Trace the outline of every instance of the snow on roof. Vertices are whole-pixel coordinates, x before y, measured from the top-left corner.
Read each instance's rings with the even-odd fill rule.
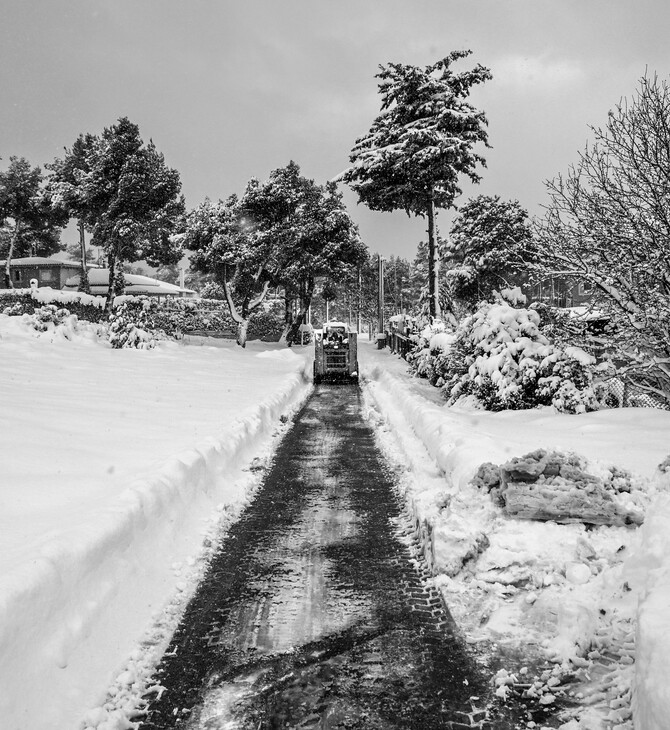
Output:
[[[79,268],[81,263],[71,260],[63,260],[44,257],[34,257],[11,258],[11,267],[31,266],[42,265],[57,265],[68,266],[74,268]],[[6,266],[6,259],[1,263]]]
[[[593,309],[587,306],[582,305],[568,308],[567,309],[569,316],[576,317],[581,317],[588,320],[607,318],[607,314],[597,309]]]
[[[142,275],[123,273],[126,284],[126,295],[137,294],[170,295],[185,296],[195,296],[197,292],[173,284]],[[90,269],[88,274],[92,294],[107,294],[109,279],[109,269]],[[75,289],[79,286],[79,274],[67,279],[64,287],[65,291]]]

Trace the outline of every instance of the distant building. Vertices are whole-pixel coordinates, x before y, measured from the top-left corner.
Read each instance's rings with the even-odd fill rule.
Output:
[[[31,279],[37,280],[39,286],[47,286],[57,289],[61,289],[69,278],[80,272],[80,263],[76,261],[51,259],[44,257],[28,257],[11,259],[11,278],[14,288],[29,288]],[[4,270],[7,261],[2,261],[2,276],[0,276],[0,288],[8,288],[5,283]]]
[[[126,283],[125,294],[130,295],[145,295],[163,298],[170,296],[177,297],[186,297],[190,298],[198,296],[196,291],[145,276],[125,273],[124,278]],[[106,297],[108,293],[109,269],[95,268],[88,271],[91,294]],[[70,277],[64,284],[63,289],[69,291],[78,291],[80,279],[80,274],[77,270],[76,275]]]
[[[530,288],[529,301],[539,301],[552,306],[564,308],[569,308],[587,305],[593,300],[593,285],[583,280],[558,276],[551,276]]]

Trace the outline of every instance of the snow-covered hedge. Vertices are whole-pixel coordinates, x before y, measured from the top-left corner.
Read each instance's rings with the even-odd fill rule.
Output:
[[[226,304],[219,300],[197,299],[172,299],[165,303],[161,302],[156,307],[149,308],[147,324],[154,330],[161,330],[169,336],[181,336],[184,332],[203,331],[235,332],[237,327],[231,316]],[[275,309],[262,309],[253,313],[249,320],[248,339],[278,340],[283,330],[283,314]],[[115,304],[131,299],[130,297],[116,298]]]
[[[48,287],[30,288],[0,290],[0,312],[15,316],[26,314],[32,314],[43,305],[54,305],[60,308],[66,308],[70,314],[76,315],[78,319],[97,323],[103,321],[107,318],[105,310],[105,297],[94,296],[79,292],[62,291]]]
[[[135,326],[148,333],[154,331],[172,337],[179,337],[185,332],[203,330],[235,332],[236,326],[226,306],[221,300],[194,299],[171,299],[163,302],[153,298],[130,296],[118,296],[114,302],[114,313],[109,320],[114,323],[116,336],[113,342],[149,342],[145,339],[125,338],[121,335],[122,326],[119,318],[124,319],[123,327],[129,324],[130,311],[136,311],[142,322],[135,322]],[[42,305],[52,305],[58,308],[67,308],[70,314],[76,315],[79,320],[99,323],[108,321],[104,297],[88,295],[84,293],[63,291],[46,287],[25,289],[0,290],[0,312],[14,316],[33,313]],[[280,306],[271,306],[253,313],[249,322],[248,339],[278,340],[283,330],[284,322]],[[147,305],[146,299],[152,299]]]
[[[416,373],[429,378],[434,385],[443,388],[448,403],[453,404],[463,397],[472,396],[485,409],[494,411],[523,409],[552,404],[560,412],[577,413],[598,409],[598,405],[592,384],[593,357],[577,347],[561,347],[550,342],[540,330],[540,316],[532,309],[516,308],[504,303],[483,303],[474,314],[464,319],[450,336],[440,332],[440,326],[430,328],[421,335],[428,345],[414,354],[412,364]]]

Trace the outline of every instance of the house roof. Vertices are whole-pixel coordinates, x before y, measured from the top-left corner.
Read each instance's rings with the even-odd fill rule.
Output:
[[[11,258],[11,267],[24,267],[42,265],[58,265],[79,269],[81,265],[80,262],[71,260],[62,260],[43,257],[25,257],[21,258]],[[6,266],[6,260],[1,263]]]
[[[195,296],[197,292],[179,286],[141,275],[123,273],[126,284],[125,291],[127,295],[145,294],[185,296]],[[92,294],[106,296],[108,291],[109,275],[109,269],[96,268],[88,271],[89,282]],[[63,290],[74,290],[78,288],[80,275],[78,274],[67,279]]]

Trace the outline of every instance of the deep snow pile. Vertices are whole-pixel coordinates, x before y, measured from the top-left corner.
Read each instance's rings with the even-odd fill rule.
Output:
[[[0,316],[0,416],[3,465],[0,502],[0,725],[15,730],[78,728],[86,712],[104,702],[108,687],[138,647],[137,638],[162,615],[166,603],[178,612],[179,594],[188,591],[215,522],[227,524],[255,484],[246,469],[310,390],[305,376],[309,350],[289,350],[274,344],[250,343],[245,351],[226,341],[219,347],[187,347],[163,341],[153,350],[114,349],[97,335],[99,329],[68,316],[35,329],[33,318]],[[108,719],[106,709],[100,707],[87,719],[102,729]],[[105,728],[127,727],[121,719]],[[131,678],[127,669],[121,683]]]
[[[537,677],[527,668],[515,675],[502,672],[498,678],[500,699],[515,688],[540,705],[552,705],[556,699],[577,704],[565,718],[564,730],[602,728],[632,728],[631,695],[636,730],[663,730],[670,715],[670,672],[666,658],[670,652],[670,474],[666,473],[669,449],[670,413],[651,409],[620,409],[567,416],[549,408],[493,413],[445,406],[439,391],[422,380],[408,375],[406,363],[384,351],[377,351],[363,343],[361,358],[371,419],[377,422],[382,445],[404,472],[402,483],[423,543],[451,611],[469,641],[503,646],[512,656],[516,650],[530,662],[551,660],[554,668]],[[628,509],[647,511],[644,527],[571,524],[507,518],[493,497],[472,481],[483,463],[501,464],[539,449],[574,455],[594,479],[612,483],[613,475],[627,483],[618,496]]]

